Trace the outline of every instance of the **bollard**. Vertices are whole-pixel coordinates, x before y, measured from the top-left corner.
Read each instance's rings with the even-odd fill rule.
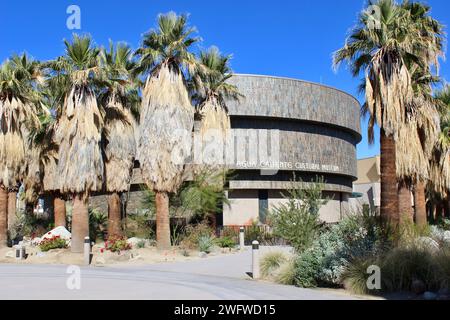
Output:
[[[252,275],[253,279],[259,279],[260,277],[260,273],[259,254],[259,242],[257,241],[253,241],[252,244]]]
[[[14,245],[15,251],[15,256],[17,260],[25,260],[26,256],[26,248],[22,245],[16,245],[15,247]]]
[[[89,237],[85,237],[84,242],[84,265],[89,266],[90,264],[90,260],[91,248],[90,239]]]
[[[244,227],[240,227],[239,239],[240,249],[240,250],[244,250],[245,246],[245,231]]]

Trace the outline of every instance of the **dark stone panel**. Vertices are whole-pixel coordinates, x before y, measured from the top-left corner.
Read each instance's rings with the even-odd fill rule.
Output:
[[[235,75],[230,80],[231,83],[235,84],[244,96],[240,101],[229,101],[227,104],[231,116],[249,116],[283,118],[320,122],[342,127],[347,128],[355,132],[360,138],[360,123],[359,119],[360,111],[360,106],[358,101],[350,95],[342,91],[329,87],[299,80],[266,76],[250,75]]]

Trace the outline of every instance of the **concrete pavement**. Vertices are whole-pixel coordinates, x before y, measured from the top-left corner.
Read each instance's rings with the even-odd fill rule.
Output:
[[[336,291],[311,290],[273,284],[265,282],[251,280],[245,273],[250,270],[250,250],[236,255],[213,257],[189,262],[153,265],[135,267],[121,266],[97,268],[93,267],[81,268],[80,281],[81,288],[70,290],[67,285],[68,279],[73,280],[73,274],[67,274],[67,266],[43,265],[0,265],[0,299],[55,299],[59,300],[74,299],[114,299],[161,300],[169,299],[174,300],[313,300],[341,300],[354,299],[354,297]]]

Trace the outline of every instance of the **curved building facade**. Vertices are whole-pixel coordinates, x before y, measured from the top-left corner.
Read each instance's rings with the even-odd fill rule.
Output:
[[[324,196],[330,201],[320,211],[322,220],[331,223],[339,221],[345,212],[352,187],[357,175],[357,165],[356,146],[361,140],[358,101],[349,94],[330,87],[293,79],[253,75],[236,75],[229,81],[236,85],[243,96],[239,101],[229,101],[227,105],[229,109],[233,136],[241,137],[235,148],[234,160],[230,166],[235,171],[229,185],[228,197],[231,205],[224,205],[223,224],[227,226],[247,225],[256,220],[264,223],[266,211],[284,201],[283,193],[291,187],[294,176],[299,183],[307,184],[318,177],[323,177],[325,188]]]

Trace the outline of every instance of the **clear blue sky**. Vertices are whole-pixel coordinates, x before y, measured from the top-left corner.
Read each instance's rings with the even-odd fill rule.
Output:
[[[191,13],[190,22],[197,27],[200,35],[204,40],[201,46],[205,48],[216,44],[224,53],[233,53],[232,67],[236,73],[252,73],[292,77],[322,83],[339,88],[352,94],[363,100],[357,93],[358,80],[352,78],[344,66],[336,73],[332,70],[331,63],[332,52],[342,46],[349,29],[355,24],[358,12],[363,8],[366,0],[234,0],[224,1],[202,0],[71,0],[48,0],[32,1],[2,0],[0,24],[0,61],[15,53],[26,51],[39,60],[51,59],[63,53],[63,39],[71,37],[73,31],[66,29],[67,7],[72,4],[79,5],[81,9],[82,33],[90,33],[99,45],[106,45],[109,39],[116,41],[125,41],[135,48],[139,44],[141,35],[155,25],[156,14],[171,11],[182,13]],[[433,16],[446,25],[450,25],[450,4],[448,0],[427,0],[433,9]],[[363,140],[358,147],[358,158],[368,157],[379,153],[379,145],[369,146],[367,140],[367,123],[362,119]],[[441,75],[450,81],[450,63],[442,62]]]

